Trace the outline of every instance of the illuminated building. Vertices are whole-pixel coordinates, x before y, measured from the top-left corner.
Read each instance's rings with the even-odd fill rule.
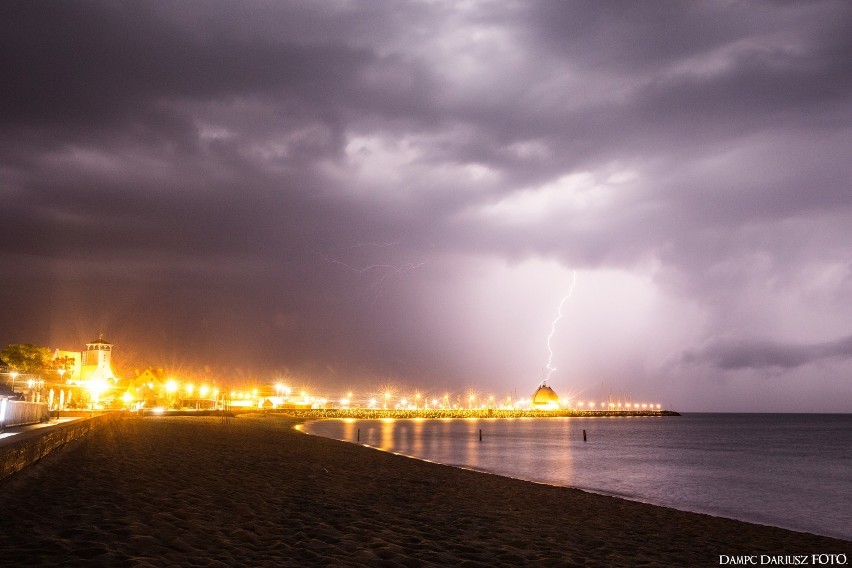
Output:
[[[59,350],[54,351],[54,362],[57,366],[61,384],[57,404],[59,408],[73,405],[72,400],[79,403],[84,395],[88,396],[91,404],[98,402],[101,396],[117,383],[118,379],[115,374],[112,364],[111,357],[114,346],[100,335],[97,339],[87,343],[85,351],[80,352]]]
[[[112,343],[105,341],[101,335],[98,339],[87,344],[87,349],[82,353],[82,357],[80,375],[80,380],[89,383],[94,381],[101,382],[116,378],[111,362],[111,355],[113,347]]]
[[[86,344],[86,350],[82,352],[55,350],[54,355],[54,361],[62,365],[66,372],[64,378],[68,384],[88,384],[92,381],[105,381],[116,378],[111,361],[111,356],[113,349],[113,344],[103,339],[102,335],[97,339]]]
[[[542,382],[531,398],[530,408],[536,410],[555,410],[559,408],[559,398],[555,391],[543,382]]]
[[[137,376],[129,382],[126,393],[129,393],[133,400],[145,406],[152,407],[156,406],[160,397],[166,387],[167,378],[164,369],[149,367],[140,373],[136,370]]]

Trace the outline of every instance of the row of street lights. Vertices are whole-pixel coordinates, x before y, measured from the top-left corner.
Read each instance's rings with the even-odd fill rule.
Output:
[[[410,396],[398,395],[394,389],[389,389],[378,395],[371,395],[364,406],[370,409],[403,409],[407,410],[432,409],[504,409],[511,410],[529,408],[533,402],[529,399],[513,399],[509,396],[499,400],[492,395],[486,397],[469,391],[464,399],[461,395],[453,397],[447,393],[440,397],[426,397],[419,391]],[[171,403],[175,403],[178,396],[183,395],[185,399],[209,400],[214,404],[236,401],[261,405],[267,397],[259,395],[259,389],[222,391],[217,387],[204,384],[197,386],[192,382],[182,383],[170,377],[162,386]],[[268,397],[274,407],[292,403],[301,406],[328,406],[329,400],[322,396],[313,396],[302,390],[294,397],[294,389],[282,382],[276,382],[272,387],[275,397]],[[558,405],[562,408],[585,410],[660,410],[661,404],[614,401],[593,402],[569,399]],[[30,378],[24,383],[17,383],[18,371],[10,371],[13,393],[25,384],[33,401],[41,401],[41,391],[44,387],[44,379]],[[110,386],[107,381],[92,379],[83,387],[88,391],[93,407]],[[350,391],[331,404],[344,408],[362,405],[355,402],[354,394]],[[125,407],[130,408],[136,400],[129,390],[120,397]],[[58,369],[60,381],[64,386],[65,369]],[[149,390],[155,386],[149,383]]]

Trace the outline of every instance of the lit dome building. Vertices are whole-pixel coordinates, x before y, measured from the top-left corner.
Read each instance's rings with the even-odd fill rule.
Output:
[[[555,391],[543,382],[534,393],[531,399],[530,407],[534,410],[555,410],[559,409],[559,398]]]

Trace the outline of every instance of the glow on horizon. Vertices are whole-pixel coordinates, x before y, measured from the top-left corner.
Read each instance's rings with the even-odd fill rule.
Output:
[[[282,383],[271,381],[267,384],[261,383],[243,390],[224,390],[224,396],[219,400],[219,387],[211,389],[207,384],[199,386],[190,382],[180,382],[175,378],[171,378],[159,389],[160,400],[149,406],[130,389],[125,396],[116,392],[116,400],[123,399],[125,403],[139,401],[139,408],[157,406],[169,401],[167,407],[176,408],[176,393],[190,395],[194,394],[210,402],[209,409],[229,404],[241,407],[258,407],[310,409],[371,410],[383,409],[390,411],[468,411],[497,410],[501,411],[544,410],[630,410],[635,411],[661,409],[660,403],[639,402],[631,396],[610,397],[609,401],[596,402],[581,396],[581,392],[573,392],[547,408],[533,409],[530,397],[514,397],[504,392],[479,392],[472,388],[461,391],[439,393],[427,388],[402,387],[386,382],[378,392],[374,389],[360,393],[350,390],[335,396],[307,386],[295,390],[299,394],[293,397],[282,396],[285,387]]]

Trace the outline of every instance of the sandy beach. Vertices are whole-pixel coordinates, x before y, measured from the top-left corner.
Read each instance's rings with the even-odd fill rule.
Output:
[[[424,462],[337,441],[301,434],[291,429],[295,421],[281,416],[244,415],[224,423],[217,417],[128,418],[110,423],[0,485],[0,566],[380,566],[393,567],[444,566],[475,567],[504,566],[719,566],[721,557],[756,555],[756,560],[797,555],[852,553],[850,542],[642,504],[565,488],[546,486]]]

